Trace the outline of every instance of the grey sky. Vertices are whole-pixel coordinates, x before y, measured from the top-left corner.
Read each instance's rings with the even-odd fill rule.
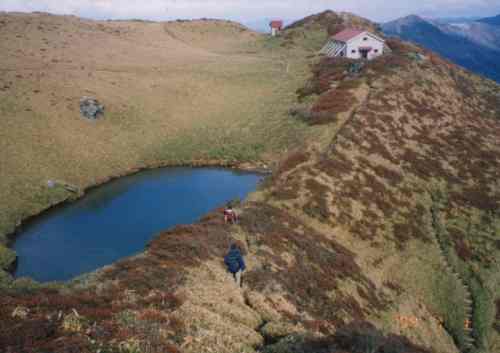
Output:
[[[486,16],[492,16],[500,13],[500,0],[342,0],[191,0],[0,0],[0,11],[43,11],[60,14],[71,14],[98,19],[112,19],[135,18],[158,20],[167,20],[181,18],[196,18],[203,17],[232,19],[245,22],[253,21],[263,18],[276,18],[295,19],[327,9],[338,11],[349,11],[376,21],[386,21],[409,14],[417,14],[429,17]]]

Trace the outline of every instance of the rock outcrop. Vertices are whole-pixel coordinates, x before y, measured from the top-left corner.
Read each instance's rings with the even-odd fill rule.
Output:
[[[80,112],[82,116],[86,118],[91,120],[95,120],[99,118],[103,113],[104,115],[104,106],[100,104],[99,103],[95,98],[85,96],[80,99]]]

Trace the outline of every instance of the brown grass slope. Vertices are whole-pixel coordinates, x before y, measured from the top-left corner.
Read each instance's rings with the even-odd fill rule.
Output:
[[[499,86],[463,71],[436,56],[401,42],[391,41],[392,54],[365,65],[359,74],[348,74],[350,62],[327,59],[316,62],[310,82],[299,91],[301,110],[323,115],[306,114],[308,123],[319,124],[324,135],[283,159],[265,185],[241,206],[241,223],[233,226],[224,226],[219,209],[194,225],[177,227],[156,237],[141,256],[126,259],[63,287],[39,289],[34,283],[17,283],[0,297],[0,344],[9,352],[79,351],[140,352],[373,352],[498,352],[499,345],[500,241],[499,186],[500,152]],[[248,266],[243,289],[237,288],[225,270],[221,259],[229,244],[237,240],[245,251]],[[314,22],[309,31],[300,26],[290,29],[301,35],[281,38],[265,43],[273,49],[302,47],[304,41],[326,37],[326,26]],[[471,290],[473,313],[468,317],[466,292],[442,261],[444,257]],[[466,318],[472,317],[474,347],[467,346]],[[352,104],[345,105],[346,96]]]
[[[319,122],[310,114],[310,123],[321,123],[335,128],[341,124],[331,146],[325,152],[304,158],[294,155],[289,158],[300,163],[290,172],[288,166],[271,189],[269,202],[274,202],[311,224],[311,218],[316,220],[318,229],[323,229],[361,258],[361,273],[381,287],[393,288],[393,283],[398,283],[391,305],[383,310],[400,316],[383,318],[380,323],[394,329],[401,325],[401,317],[421,341],[430,344],[432,335],[425,331],[425,322],[437,318],[454,340],[457,347],[464,351],[495,352],[499,346],[498,332],[495,328],[495,301],[500,291],[499,282],[500,255],[498,245],[500,230],[500,190],[498,182],[500,170],[499,109],[500,89],[494,83],[480,79],[420,49],[395,41],[389,41],[394,53],[366,65],[358,75],[348,75],[346,68],[351,64],[345,60],[325,59],[318,64],[308,88],[300,91],[301,95],[320,94],[310,110],[325,113]],[[349,87],[358,87],[364,82],[370,86],[368,97],[346,120],[341,118],[348,108],[344,104]],[[362,308],[377,307],[377,302],[358,289],[363,303]],[[436,242],[436,237],[446,245],[442,252]],[[452,273],[459,274],[467,288]],[[447,272],[447,262],[452,264],[452,270]],[[435,349],[441,343],[433,342]],[[470,336],[474,345],[469,345]]]
[[[206,20],[162,23],[138,21],[91,21],[73,17],[42,14],[2,14],[0,18],[0,188],[0,238],[13,230],[14,226],[26,218],[69,196],[64,190],[48,190],[47,180],[59,180],[84,188],[137,168],[162,164],[203,163],[235,164],[265,160],[266,156],[282,151],[292,141],[300,141],[307,134],[302,125],[287,119],[286,112],[294,98],[292,93],[304,80],[307,67],[303,55],[294,54],[287,56],[288,70],[283,64],[283,50],[266,47],[267,37],[254,33],[234,22]],[[102,120],[90,122],[79,116],[79,101],[82,96],[93,96],[106,106]]]

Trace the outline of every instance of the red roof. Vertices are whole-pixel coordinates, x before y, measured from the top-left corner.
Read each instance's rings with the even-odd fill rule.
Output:
[[[275,20],[270,22],[270,27],[272,28],[281,29],[283,26],[283,21],[279,20]]]
[[[358,29],[350,28],[342,31],[333,36],[333,40],[334,39],[341,42],[346,42],[366,31]]]

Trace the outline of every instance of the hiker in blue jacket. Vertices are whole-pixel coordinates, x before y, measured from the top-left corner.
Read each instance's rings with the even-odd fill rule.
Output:
[[[226,264],[228,271],[232,273],[238,287],[242,286],[241,285],[241,277],[242,273],[246,268],[244,260],[240,250],[237,244],[232,244],[228,253],[224,258],[224,263]]]

